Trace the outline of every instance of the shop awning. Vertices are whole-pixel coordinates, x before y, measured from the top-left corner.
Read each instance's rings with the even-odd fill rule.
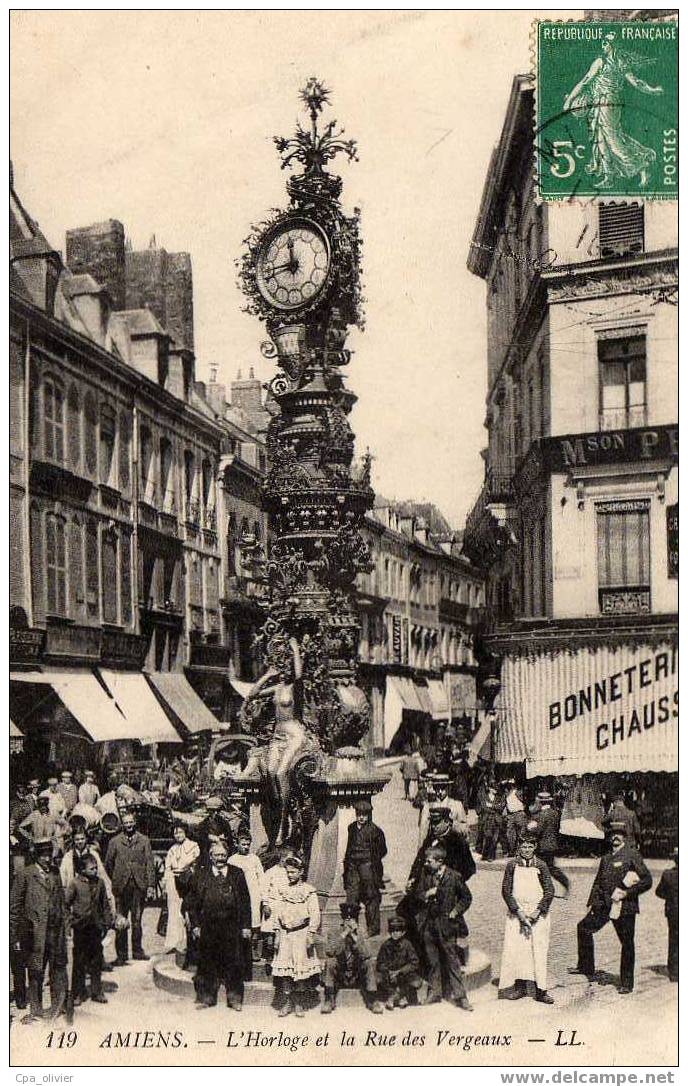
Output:
[[[142,672],[122,672],[101,668],[99,672],[107,688],[134,730],[126,737],[138,739],[141,743],[182,743],[182,738],[171,723]]]
[[[50,669],[42,672],[13,672],[10,676],[11,682],[17,682],[50,686],[68,711],[77,721],[94,742],[141,738],[136,728],[91,670]]]
[[[433,719],[438,720],[447,720],[449,715],[447,693],[444,683],[439,680],[433,679],[427,679],[427,689],[429,694]]]
[[[24,739],[23,733],[19,729],[10,717],[10,739]]]
[[[468,760],[470,765],[474,764],[480,754],[489,746],[491,735],[491,722],[490,718],[485,718],[480,724],[468,747]],[[484,756],[488,755],[486,751]]]
[[[554,654],[528,653],[504,657],[501,674],[501,691],[495,703],[494,756],[499,763],[525,761],[527,776],[678,770],[678,673],[677,650],[671,645],[642,645],[632,644],[561,651]]]
[[[219,721],[207,707],[182,673],[164,672],[153,672],[144,674],[162,700],[165,708],[171,711],[191,734],[207,731],[216,730],[219,726]]]
[[[420,704],[422,712],[433,717],[433,705],[428,688],[428,687],[420,683],[413,683],[416,695]]]

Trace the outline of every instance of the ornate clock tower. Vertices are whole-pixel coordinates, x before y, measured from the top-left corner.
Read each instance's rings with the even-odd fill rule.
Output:
[[[286,182],[291,204],[254,228],[240,264],[240,283],[248,299],[247,309],[264,321],[270,338],[261,348],[266,356],[275,359],[279,371],[268,386],[271,415],[267,438],[269,469],[264,491],[274,539],[268,562],[269,618],[260,634],[268,662],[279,667],[290,638],[298,639],[303,659],[303,720],[327,754],[359,743],[369,727],[367,701],[355,684],[359,626],[354,605],[354,585],[357,572],[370,568],[368,551],[359,531],[364,514],[373,505],[369,456],[364,457],[359,472],[351,474],[354,440],[348,417],[357,397],[346,388],[343,373],[352,353],[344,347],[350,325],[362,326],[358,212],[349,218],[340,207],[341,179],[324,168],[339,153],[356,160],[356,143],[345,139],[333,120],[321,126],[320,117],[330,92],[314,78],[300,92],[311,122],[307,129],[298,124],[293,137],[274,139],[284,167],[302,167]]]

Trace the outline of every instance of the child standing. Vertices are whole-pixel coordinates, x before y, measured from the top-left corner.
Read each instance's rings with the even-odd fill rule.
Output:
[[[314,887],[303,881],[303,862],[298,855],[289,855],[284,862],[288,883],[279,890],[274,902],[276,952],[272,967],[272,974],[276,984],[281,986],[284,1001],[279,1011],[279,1016],[284,1017],[293,1011],[298,1018],[304,1015],[303,994],[308,980],[321,972],[321,965],[316,953],[314,941],[320,922],[320,911],[317,893]]]
[[[103,963],[102,940],[107,931],[114,925],[114,918],[103,880],[99,877],[96,858],[88,853],[82,863],[81,870],[68,885],[65,891],[65,898],[70,914],[73,936],[72,992],[75,1007],[86,999],[86,976],[90,976],[90,994],[93,1001],[99,1003],[108,1003],[102,991],[101,975]]]

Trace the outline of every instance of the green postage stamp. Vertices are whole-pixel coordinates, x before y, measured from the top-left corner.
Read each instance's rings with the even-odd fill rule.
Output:
[[[537,22],[536,88],[537,94],[536,142],[539,195],[546,201],[593,195],[674,199],[678,196],[678,25],[675,21],[578,22]]]

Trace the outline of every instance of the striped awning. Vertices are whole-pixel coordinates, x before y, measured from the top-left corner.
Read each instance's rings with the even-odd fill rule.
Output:
[[[500,693],[495,702],[494,759],[501,763],[525,762],[528,776],[576,774],[603,772],[676,771],[678,767],[678,656],[676,648],[668,643],[664,646],[635,645],[605,646],[575,650],[505,656],[502,667]]]

